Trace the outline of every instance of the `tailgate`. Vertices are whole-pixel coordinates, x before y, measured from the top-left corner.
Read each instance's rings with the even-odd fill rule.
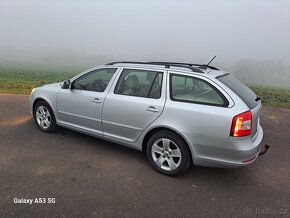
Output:
[[[251,137],[252,139],[255,135],[257,131],[258,126],[260,121],[261,110],[262,106],[261,101],[259,101],[258,105],[255,107],[251,109],[252,117],[252,130]]]

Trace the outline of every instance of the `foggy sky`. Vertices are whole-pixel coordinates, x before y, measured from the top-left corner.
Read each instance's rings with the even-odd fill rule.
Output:
[[[284,0],[204,0],[198,1],[174,0],[148,0],[144,1],[114,0],[79,1],[59,0],[55,1],[27,0],[0,0],[0,60],[10,60],[22,62],[41,63],[54,65],[77,66],[92,66],[115,60],[164,61],[183,61],[205,63],[209,61],[213,55],[217,55],[215,63],[228,68],[241,59],[279,60],[286,64],[290,64],[290,1]]]

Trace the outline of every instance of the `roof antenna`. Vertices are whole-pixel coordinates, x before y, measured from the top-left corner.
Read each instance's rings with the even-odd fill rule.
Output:
[[[203,65],[199,68],[205,69],[209,66],[212,61],[216,58],[216,54],[208,63],[209,64]]]

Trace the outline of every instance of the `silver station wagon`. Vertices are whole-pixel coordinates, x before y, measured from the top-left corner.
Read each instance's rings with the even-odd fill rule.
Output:
[[[261,152],[261,143],[263,136],[263,131],[260,125],[261,101],[259,97],[246,86],[230,75],[211,66],[185,63],[159,62],[115,62],[87,70],[69,80],[59,83],[45,85],[32,90],[30,98],[30,110],[39,129],[44,132],[53,132],[60,126],[110,141],[142,151],[146,154],[149,162],[154,169],[165,175],[174,176],[184,172],[191,164],[195,165],[215,167],[237,167],[246,166],[254,162],[259,155],[265,153],[270,146],[266,145]]]

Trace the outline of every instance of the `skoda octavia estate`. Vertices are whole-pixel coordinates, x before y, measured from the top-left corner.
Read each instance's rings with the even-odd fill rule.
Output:
[[[246,86],[229,74],[207,65],[165,62],[116,62],[92,68],[62,83],[49,84],[32,90],[30,98],[30,109],[38,128],[44,132],[53,132],[60,126],[107,140],[142,151],[146,154],[149,162],[154,169],[165,175],[174,176],[184,172],[191,164],[195,165],[215,167],[237,167],[246,166],[254,162],[258,156],[268,149],[267,144],[261,153],[261,143],[263,136],[263,131],[260,124],[261,102],[260,98]]]

